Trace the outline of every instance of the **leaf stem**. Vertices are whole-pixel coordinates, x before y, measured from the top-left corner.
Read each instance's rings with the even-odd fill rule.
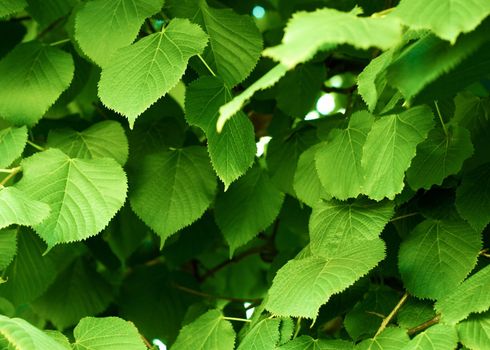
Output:
[[[224,320],[235,321],[246,322],[250,323],[251,321],[251,320],[240,318],[232,317],[228,317],[224,316],[223,318]]]
[[[400,300],[387,317],[383,319],[382,323],[381,324],[374,337],[378,336],[386,327],[399,310],[403,305],[407,299],[409,295],[408,292],[405,292]]]
[[[407,330],[407,334],[411,336],[412,335],[419,332],[424,330],[435,324],[439,323],[440,319],[440,314],[437,314],[436,316],[429,320],[419,325],[414,327]]]
[[[438,101],[434,101],[434,105],[435,105],[438,116],[442,126],[444,132],[446,136],[447,138],[448,136],[448,134],[447,129],[444,122],[438,105]]]
[[[175,288],[191,294],[207,298],[216,299],[228,300],[228,301],[244,303],[245,302],[249,302],[256,303],[260,302],[260,299],[246,298],[239,298],[223,296],[214,295],[195,290],[175,283],[171,285]]]
[[[0,173],[11,173],[15,171],[16,169],[17,168],[13,168],[11,169],[0,169]]]
[[[480,255],[484,257],[490,258],[490,254],[489,252],[488,254],[489,248],[484,248],[486,249],[482,249],[479,253],[479,255]]]
[[[44,149],[43,147],[36,144],[28,140],[27,139],[27,144],[28,144],[39,151],[45,151],[45,147]]]
[[[215,77],[216,77],[216,75],[214,71],[212,69],[203,58],[199,53],[198,55],[197,55],[202,62],[210,73]]]
[[[420,213],[415,212],[413,213],[411,213],[399,216],[391,219],[390,222],[398,221],[399,220],[414,216],[418,215]]]
[[[53,46],[61,45],[70,41],[72,40],[70,38],[66,38],[64,39],[50,43],[50,44],[48,45]]]
[[[4,178],[0,183],[0,189],[5,187],[4,186],[4,185],[17,174],[23,169],[19,166],[18,167],[10,169],[11,170],[9,175]]]
[[[295,331],[292,339],[295,339],[298,335],[300,331],[301,327],[301,317],[298,317],[297,322],[296,320]]]

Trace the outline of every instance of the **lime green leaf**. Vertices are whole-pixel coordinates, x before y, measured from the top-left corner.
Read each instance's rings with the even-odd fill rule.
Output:
[[[132,45],[117,50],[114,56],[107,65],[104,65],[99,84],[99,97],[106,106],[127,117],[131,128],[133,126],[136,118],[177,84],[186,69],[188,61],[192,56],[202,53],[207,43],[207,36],[198,25],[192,24],[187,19],[174,19],[161,32],[149,35]]]
[[[228,190],[217,197],[215,205],[215,215],[216,221],[230,247],[230,256],[235,250],[249,241],[261,231],[267,228],[272,223],[279,213],[284,199],[284,194],[277,190],[266,173],[259,166],[255,166],[245,175],[233,184],[232,184]]]
[[[409,342],[409,338],[405,330],[398,328],[392,327],[387,328],[377,336],[373,338],[365,340],[357,345],[355,349],[358,350],[398,350],[400,349]]]
[[[244,113],[240,112],[225,125],[221,133],[217,134],[216,125],[219,114],[219,107],[231,99],[231,93],[220,79],[212,77],[203,77],[189,85],[186,95],[186,118],[189,124],[198,126],[205,132],[208,139],[208,149],[213,167],[220,178],[224,183],[226,188],[234,181],[245,173],[252,164],[256,153],[255,135],[252,123]]]
[[[185,350],[189,349],[204,350],[234,350],[235,334],[231,323],[223,318],[223,316],[219,310],[210,310],[189,324],[183,327],[178,336],[177,339],[172,347],[172,350]]]
[[[31,198],[28,195],[14,187],[8,187],[0,190],[0,229],[7,227],[13,224],[32,226],[39,224],[47,218],[50,213],[50,209],[49,205]]]
[[[470,277],[448,295],[438,301],[435,305],[436,310],[442,314],[442,321],[450,324],[454,324],[466,318],[469,314],[474,312],[479,313],[486,311],[490,308],[490,293],[487,292],[490,290],[490,266],[485,267]]]
[[[12,261],[16,253],[17,247],[17,229],[2,229],[0,232],[0,271],[3,271]]]
[[[24,0],[1,0],[0,3],[0,18],[22,11],[27,5],[26,1]]]
[[[209,158],[204,148],[195,146],[179,150],[162,152],[149,155],[144,158],[132,180],[130,197],[131,207],[140,218],[162,238],[162,245],[166,238],[183,228],[191,224],[202,216],[213,200],[217,187],[216,178],[209,162]]]
[[[22,153],[25,147],[27,140],[27,128],[24,126],[19,128],[10,127],[2,130],[0,130],[0,167],[2,168],[10,166],[14,160],[16,160]]]
[[[45,240],[49,247],[62,242],[70,242],[82,240],[99,233],[122,206],[126,198],[127,184],[126,176],[122,168],[117,162],[110,158],[94,159],[83,159],[71,158],[55,148],[28,157],[22,161],[23,177],[16,187],[27,193],[35,200],[41,200],[51,206],[51,212],[48,218],[41,223],[33,226],[37,233]]]
[[[459,35],[474,30],[481,22],[486,17],[490,14],[490,3],[485,0],[402,0],[400,4],[395,9],[393,15],[401,19],[407,25],[414,29],[429,29],[442,39],[447,40],[454,44]]]
[[[470,317],[466,320],[458,324],[457,327],[460,342],[470,349],[481,350],[490,350],[490,342],[488,341],[490,338],[490,312],[487,312],[483,314],[478,314]]]
[[[67,350],[72,350],[72,348],[69,339],[64,334],[59,331],[53,330],[44,330],[44,333],[54,340],[60,345],[64,347]]]
[[[0,117],[16,125],[33,125],[43,116],[48,109],[69,86],[74,72],[74,64],[71,55],[54,47],[44,45],[35,41],[31,41],[18,46],[0,61],[0,84],[2,88],[0,92]]]
[[[293,182],[293,188],[297,198],[307,204],[308,206],[313,207],[321,199],[329,199],[331,196],[327,194],[322,185],[316,167],[315,156],[322,147],[322,143],[311,147],[301,154],[298,160]]]
[[[313,253],[328,257],[335,257],[347,245],[354,241],[372,240],[377,239],[385,226],[393,215],[394,207],[392,202],[386,200],[378,203],[364,199],[360,199],[351,203],[334,200],[328,201],[322,201],[315,206],[310,217],[309,227],[310,237],[310,248]]]
[[[319,149],[316,155],[316,166],[320,180],[327,193],[338,199],[344,200],[348,198],[357,197],[362,191],[364,180],[364,172],[361,165],[363,147],[368,133],[373,125],[374,117],[369,113],[365,111],[353,113],[350,119],[348,127],[344,130],[334,129],[329,136],[330,140],[324,143],[324,146]]]
[[[120,123],[113,121],[104,121],[95,124],[83,131],[79,132],[69,129],[57,129],[50,131],[48,138],[47,146],[60,149],[70,157],[75,158],[91,159],[102,158],[113,158],[123,166],[128,159],[128,141],[125,133]]]
[[[354,347],[352,343],[342,340],[334,340],[314,339],[308,336],[303,335],[283,345],[278,349],[283,350],[352,350]]]
[[[43,350],[47,349],[54,350],[65,350],[67,349],[57,342],[48,335],[33,326],[23,319],[17,318],[9,318],[0,314],[0,336],[7,340],[7,345],[6,349],[17,349],[21,350],[25,349],[34,350]]]
[[[424,106],[418,106],[398,114],[384,116],[375,122],[367,137],[363,150],[363,155],[361,163],[365,172],[365,178],[364,193],[373,199],[380,200],[386,197],[392,199],[404,188],[404,174],[410,165],[411,160],[415,155],[417,145],[424,140],[434,124],[433,116],[429,108]]]
[[[278,46],[264,50],[263,55],[270,57],[290,68],[310,59],[319,51],[332,47],[337,44],[349,44],[361,49],[367,49],[371,47],[377,47],[383,49],[388,49],[397,44],[401,37],[401,26],[398,20],[391,17],[374,18],[358,16],[360,11],[342,12],[332,9],[325,8],[310,12],[296,12],[288,23],[282,43]]]
[[[111,61],[111,56],[120,48],[131,44],[136,38],[141,26],[146,18],[158,13],[163,5],[164,0],[98,0],[85,3],[77,12],[75,22],[75,37],[83,52],[96,63],[100,66],[104,66]]]
[[[420,188],[429,189],[433,185],[441,185],[444,179],[448,176],[458,173],[462,166],[464,161],[472,155],[473,151],[473,146],[471,142],[471,136],[468,130],[449,123],[446,130],[441,128],[436,128],[430,131],[427,139],[418,145],[416,155],[412,162],[410,167],[407,172],[407,181],[411,188],[415,190]]]
[[[456,349],[458,341],[456,329],[452,326],[447,325],[443,324],[438,324],[431,327],[419,334],[414,338],[405,346],[400,349],[405,350],[417,350],[421,349],[426,350],[451,350]]]
[[[41,316],[46,319],[51,321],[57,328],[62,330],[74,325],[83,317],[97,314],[105,310],[112,299],[111,286],[104,278],[84,263],[80,259],[73,263],[59,275],[43,296],[35,301],[33,305],[34,310]]]
[[[422,298],[438,299],[457,287],[475,266],[482,244],[480,235],[462,220],[446,221],[425,220],[417,226],[401,244],[399,255],[399,270],[405,286],[412,295]]]
[[[456,192],[456,207],[461,216],[470,223],[470,224],[476,231],[481,232],[490,221],[490,199],[489,195],[490,187],[490,164],[486,163],[464,174],[461,185],[458,188]]]
[[[321,305],[327,302],[332,295],[341,292],[377,265],[384,257],[384,244],[380,239],[368,240],[355,240],[334,256],[330,258],[319,256],[311,256],[297,260],[291,260],[278,271],[269,292],[269,296],[266,303],[266,308],[275,315],[282,316],[304,317],[315,319]]]
[[[170,10],[175,17],[187,18],[199,25],[206,31],[209,36],[210,45],[205,51],[203,57],[215,72],[223,79],[227,86],[231,87],[243,81],[250,73],[259,59],[262,48],[262,37],[253,19],[247,15],[240,15],[229,9],[218,9],[209,7],[205,0],[175,0],[169,2],[168,6]]]
[[[84,317],[78,324],[74,330],[75,341],[72,346],[76,350],[144,350],[147,348],[145,345],[141,336],[136,328],[132,323],[116,317],[106,317],[102,318]]]
[[[238,346],[237,350],[247,350],[270,349],[274,349],[279,341],[280,337],[279,329],[280,319],[267,319],[267,318],[260,321],[251,328]]]
[[[234,97],[231,101],[221,106],[219,110],[220,114],[216,126],[217,130],[219,133],[223,130],[225,123],[240,111],[242,107],[246,104],[257,91],[266,89],[276,84],[287,72],[287,68],[280,64],[273,68],[263,76],[238,95]]]

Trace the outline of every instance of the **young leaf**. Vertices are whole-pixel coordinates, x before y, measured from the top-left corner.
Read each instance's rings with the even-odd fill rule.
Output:
[[[456,207],[459,213],[476,231],[481,232],[490,221],[490,199],[489,194],[490,186],[490,164],[486,163],[464,174],[461,185],[457,188],[456,195]]]
[[[353,350],[354,346],[352,343],[342,340],[338,339],[332,340],[318,339],[314,339],[306,335],[303,335],[279,347],[280,350]]]
[[[349,44],[361,49],[367,49],[371,47],[377,47],[383,49],[388,49],[397,44],[401,37],[401,26],[398,20],[391,17],[372,18],[368,17],[359,17],[360,11],[354,10],[348,13],[326,8],[310,12],[296,12],[288,23],[281,45],[264,50],[263,55],[270,57],[291,69],[298,64],[310,60],[317,52],[333,47],[337,44]],[[318,35],[321,31],[322,35]]]
[[[202,216],[213,200],[217,187],[216,178],[209,162],[209,158],[204,148],[195,146],[179,150],[167,151],[149,155],[144,158],[132,180],[130,199],[131,207],[139,217],[162,238],[162,246],[166,238],[183,228],[191,224]]]
[[[141,336],[136,328],[132,323],[116,317],[106,317],[102,318],[84,317],[75,328],[73,333],[75,338],[73,345],[74,350],[117,350],[121,349],[130,350],[144,350],[148,347],[146,347]]]
[[[261,320],[250,329],[245,336],[238,346],[237,350],[244,350],[267,349],[274,349],[280,338],[279,327],[280,319],[266,319]]]
[[[18,318],[9,318],[0,314],[0,338],[6,339],[5,349],[25,349],[40,350],[44,349],[57,350],[66,350],[66,348],[61,345],[44,332],[22,319]]]
[[[323,147],[319,148],[315,158],[318,174],[322,184],[327,193],[340,200],[356,197],[362,192],[364,181],[364,172],[361,165],[363,147],[368,133],[373,125],[374,117],[369,113],[365,111],[361,111],[353,114],[350,119],[348,127],[342,130],[336,129],[331,132],[329,141],[325,142]]]
[[[387,328],[377,336],[373,338],[367,339],[358,344],[355,349],[358,350],[398,350],[400,349],[409,342],[409,338],[405,330],[398,328],[392,327]]]
[[[83,52],[96,63],[100,66],[104,66],[110,62],[113,54],[120,48],[131,44],[136,38],[141,26],[146,18],[158,13],[163,5],[164,0],[96,0],[94,1],[86,2],[77,12],[75,20],[75,37]]]
[[[57,129],[51,130],[48,137],[47,146],[60,149],[71,158],[96,159],[97,158],[112,158],[122,165],[126,163],[128,156],[128,141],[125,133],[120,123],[113,121],[104,121],[95,124],[83,131],[79,132],[69,129]]]
[[[10,127],[2,130],[0,130],[0,167],[3,168],[10,166],[14,160],[16,160],[22,153],[25,147],[27,140],[27,128],[24,126],[19,128]]]
[[[0,117],[16,125],[35,125],[48,109],[69,86],[74,72],[74,65],[71,55],[57,48],[42,44],[36,41],[31,41],[19,45],[0,61],[0,84],[2,88],[0,92]]]
[[[220,79],[213,77],[203,77],[190,84],[186,93],[186,120],[192,125],[198,126],[205,132],[208,139],[208,149],[213,167],[220,178],[224,183],[226,189],[234,181],[245,173],[252,164],[256,153],[255,135],[253,125],[244,113],[240,112],[225,125],[221,133],[217,134],[216,125],[219,114],[219,107],[231,99],[231,93]]]
[[[442,321],[449,324],[455,324],[464,319],[471,313],[475,312],[478,313],[484,312],[490,308],[490,293],[487,292],[490,288],[490,266],[486,266],[463,282],[463,283],[443,298],[437,301],[435,305],[436,311],[442,314]]]
[[[394,210],[392,202],[386,200],[382,202],[378,203],[363,199],[360,199],[351,203],[334,200],[328,201],[322,201],[315,206],[310,217],[309,227],[310,237],[310,248],[312,252],[326,257],[335,256],[347,245],[354,241],[374,240],[378,238],[381,232],[392,216]]]
[[[452,326],[447,325],[443,324],[438,324],[429,328],[423,332],[419,334],[414,338],[406,345],[400,349],[405,350],[417,350],[421,349],[428,350],[441,350],[456,349],[458,340],[456,329]]]
[[[284,199],[284,194],[277,190],[266,173],[258,166],[254,166],[246,175],[230,186],[228,190],[217,197],[215,205],[215,215],[216,221],[230,247],[230,256],[239,247],[249,241],[272,223],[279,213]]]
[[[7,227],[13,224],[32,226],[39,224],[49,216],[50,212],[50,206],[45,203],[35,200],[31,198],[23,192],[13,187],[8,187],[0,190],[0,229]]]
[[[177,84],[185,71],[188,61],[192,56],[202,53],[207,43],[207,36],[198,25],[192,24],[187,19],[174,19],[161,32],[149,35],[132,45],[117,50],[113,59],[103,67],[100,80],[98,93],[101,100],[107,107],[127,117],[131,129],[137,117]]]
[[[247,15],[240,15],[236,13],[231,9],[220,9],[209,7],[205,0],[174,0],[169,2],[168,6],[171,12],[176,17],[187,18],[199,25],[208,33],[210,45],[204,52],[204,59],[216,72],[224,81],[228,87],[232,87],[244,80],[250,73],[259,59],[262,48],[262,37],[253,19]]]
[[[355,241],[332,257],[312,256],[297,260],[291,260],[278,271],[275,277],[266,302],[266,309],[275,315],[282,316],[302,317],[316,319],[320,306],[327,302],[331,296],[342,291],[368,272],[384,258],[385,247],[382,240],[375,239],[370,241],[362,240]]]
[[[470,349],[489,350],[490,348],[490,344],[488,340],[490,339],[490,312],[487,311],[486,313],[470,316],[467,320],[463,321],[457,325],[457,328],[460,342]]]
[[[424,140],[434,124],[433,116],[429,108],[424,106],[418,106],[398,114],[384,116],[375,122],[367,137],[363,150],[363,155],[361,163],[365,173],[364,193],[369,197],[376,200],[380,200],[386,197],[392,199],[404,188],[404,174],[410,165],[411,160],[415,155],[417,145]]]
[[[449,123],[445,129],[439,128],[435,128],[430,131],[427,139],[418,145],[415,158],[412,161],[411,165],[406,174],[408,183],[412,189],[417,190],[421,188],[430,189],[432,185],[441,185],[444,179],[448,176],[459,172],[465,160],[471,156],[473,152],[473,146],[471,142],[471,136],[468,130]]]
[[[17,235],[18,229],[2,229],[0,232],[0,271],[3,271],[12,261],[16,253],[17,249]]]
[[[1,0],[0,3],[0,18],[22,11],[27,5],[26,1],[24,0]]]
[[[33,226],[37,233],[45,240],[49,248],[59,243],[83,240],[100,232],[123,205],[126,197],[127,185],[126,175],[121,167],[117,162],[110,158],[94,159],[86,159],[70,158],[58,149],[50,149],[27,158],[22,161],[23,177],[16,185],[17,188],[27,193],[35,200],[41,200],[51,206],[51,212],[47,219],[41,223]]]
[[[189,324],[183,327],[172,348],[172,350],[185,350],[190,349],[213,350],[234,350],[235,335],[236,336],[231,323],[223,318],[222,313],[218,310],[210,310]]]
[[[422,298],[439,299],[458,286],[474,267],[482,245],[480,234],[473,230],[467,223],[462,220],[455,221],[425,220],[417,226],[401,244],[399,254],[399,270],[405,286],[412,295]]]
[[[484,18],[490,15],[490,3],[485,0],[402,0],[393,13],[393,15],[401,19],[407,25],[414,29],[429,29],[442,39],[449,41],[454,44],[460,33],[470,32],[478,26]]]

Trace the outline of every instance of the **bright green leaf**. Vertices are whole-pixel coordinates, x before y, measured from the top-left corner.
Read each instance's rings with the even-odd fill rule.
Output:
[[[53,47],[42,44],[36,41],[31,41],[18,46],[0,61],[0,84],[2,88],[0,92],[0,117],[16,125],[33,125],[43,116],[48,109],[69,86],[74,72],[74,64],[70,54]]]
[[[2,168],[10,166],[14,160],[16,160],[22,153],[25,147],[27,140],[27,129],[24,125],[23,127],[17,128],[12,127],[0,130],[0,167]]]
[[[434,124],[433,116],[429,108],[424,106],[418,106],[398,114],[384,116],[375,122],[367,137],[363,150],[363,155],[361,163],[365,173],[364,193],[373,199],[380,200],[386,197],[392,199],[404,188],[404,175],[409,166],[412,159],[415,155],[417,145],[424,140]]]
[[[34,200],[25,193],[13,187],[8,187],[0,190],[0,229],[7,227],[14,224],[29,226],[37,225],[44,221],[50,214],[50,206],[40,201]]]
[[[405,330],[398,328],[392,327],[388,327],[376,337],[365,340],[358,344],[355,349],[358,350],[398,350],[400,349],[409,342],[409,338]]]
[[[55,148],[28,157],[22,161],[23,177],[16,187],[27,193],[35,200],[41,200],[51,206],[51,212],[47,219],[40,224],[33,226],[37,233],[45,240],[49,248],[60,242],[71,242],[85,239],[98,233],[108,224],[110,220],[123,205],[126,197],[127,185],[126,175],[120,165],[114,160],[109,158],[93,159],[83,159],[71,158]]]
[[[460,342],[466,346],[471,349],[478,350],[490,350],[490,312],[486,311],[488,312],[482,314],[478,314],[471,316],[466,320],[458,324],[457,327]]]
[[[414,338],[405,346],[400,349],[405,350],[417,350],[421,349],[426,350],[452,350],[456,349],[458,343],[458,339],[456,329],[452,326],[447,325],[443,324],[438,324],[431,327],[419,334]]]
[[[280,319],[266,319],[261,320],[257,323],[250,329],[248,331],[246,335],[240,343],[237,350],[247,350],[270,349],[274,349],[280,338],[279,327]]]
[[[141,26],[146,18],[158,13],[163,5],[164,0],[97,0],[86,2],[77,12],[75,22],[75,37],[83,52],[96,63],[100,66],[104,66],[111,62],[112,55],[120,48],[131,44],[136,38]]]
[[[134,44],[117,50],[113,59],[103,67],[98,93],[101,100],[107,107],[127,117],[132,128],[137,117],[141,114],[176,85],[184,73],[189,59],[193,56],[202,53],[207,43],[207,36],[198,25],[192,24],[187,19],[174,19],[161,32],[148,35]]]
[[[18,229],[2,229],[0,232],[0,271],[3,271],[12,261],[16,253],[17,249],[17,235]]]
[[[343,340],[334,339],[336,340],[314,339],[305,335],[303,335],[283,345],[278,349],[283,350],[351,350],[354,348],[353,344]]]

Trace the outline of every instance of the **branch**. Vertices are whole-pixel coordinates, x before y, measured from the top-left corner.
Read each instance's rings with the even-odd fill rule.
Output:
[[[407,330],[407,334],[411,336],[412,335],[419,332],[424,330],[435,324],[439,323],[440,319],[440,313],[433,318],[417,326]]]
[[[245,303],[245,302],[258,303],[260,302],[260,299],[248,298],[239,298],[223,296],[214,295],[195,290],[175,283],[171,284],[175,288],[191,294],[207,298],[216,299],[226,300],[234,302]]]
[[[381,324],[374,337],[378,336],[386,327],[402,306],[405,302],[409,296],[407,292],[406,291],[400,300],[394,308],[386,318],[384,318]]]
[[[490,254],[489,252],[488,254],[489,248],[484,248],[486,249],[482,249],[479,253],[479,255],[480,255],[484,257],[490,258]]]
[[[19,166],[15,168],[12,168],[8,176],[5,177],[0,183],[0,189],[4,187],[5,184],[17,174],[21,171],[22,171],[22,168]]]
[[[347,88],[328,87],[324,86],[322,87],[322,91],[329,93],[349,94],[351,94],[356,90],[356,86],[354,84],[354,86]]]

